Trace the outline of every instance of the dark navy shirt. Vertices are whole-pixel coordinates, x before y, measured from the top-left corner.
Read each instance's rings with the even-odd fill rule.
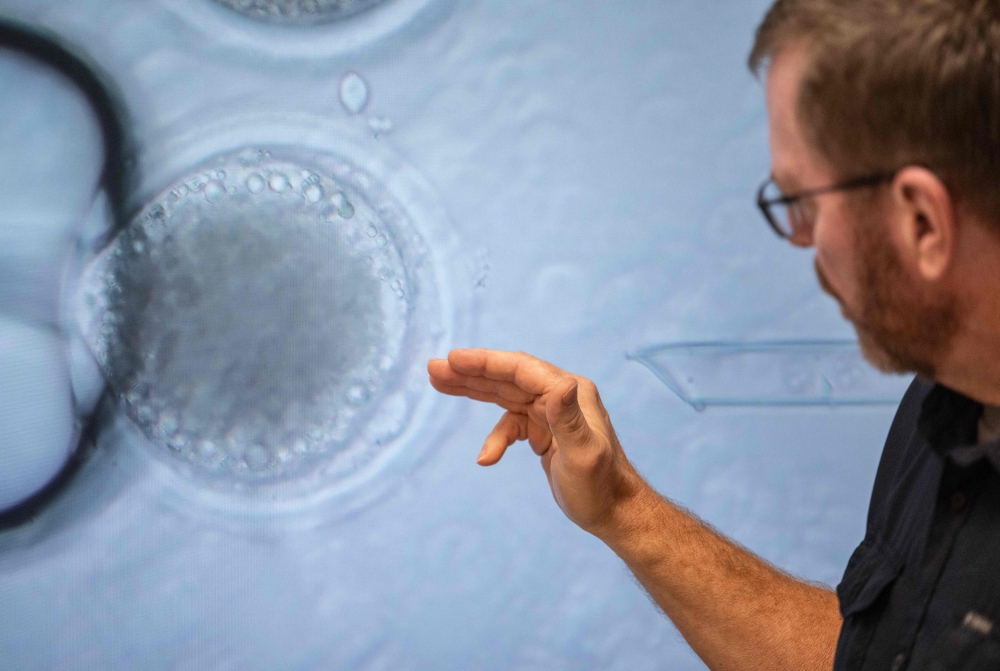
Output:
[[[835,671],[940,671],[956,669],[971,671],[1000,671],[1000,440],[977,445],[977,426],[984,406],[948,389],[917,379],[904,396],[890,430],[875,481],[864,539],[852,556],[837,591],[844,620],[834,664]]]

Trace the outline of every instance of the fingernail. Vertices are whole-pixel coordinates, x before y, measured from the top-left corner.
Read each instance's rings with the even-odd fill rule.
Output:
[[[574,382],[571,388],[566,391],[561,399],[564,406],[571,406],[576,402],[578,389],[578,385]]]
[[[486,457],[486,453],[487,449],[485,445],[480,452],[477,458],[477,464],[483,465]]]

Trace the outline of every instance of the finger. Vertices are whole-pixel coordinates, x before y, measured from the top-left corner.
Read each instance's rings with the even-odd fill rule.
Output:
[[[557,450],[551,448],[541,455],[541,464],[546,475],[550,482],[551,487],[551,462]],[[555,496],[555,492],[553,489],[553,493]]]
[[[530,420],[544,427],[548,427],[548,421],[546,413],[547,396],[540,395],[535,397],[534,402],[527,405],[527,414]]]
[[[537,395],[524,390],[511,382],[492,380],[486,378],[468,377],[466,381],[466,386],[479,391],[485,391],[494,393],[511,401],[528,404],[533,402]]]
[[[451,387],[465,386],[480,391],[487,391],[495,393],[511,401],[522,403],[531,403],[536,395],[522,389],[512,382],[490,379],[483,377],[471,376],[456,372],[443,360],[432,360],[428,365],[428,371],[432,379]]]
[[[579,383],[577,379],[572,377],[567,377],[556,385],[546,400],[546,417],[549,428],[555,438],[563,449],[572,449],[590,444],[594,436],[593,432],[584,415],[579,403]]]
[[[521,389],[534,394],[543,394],[565,375],[563,371],[548,363],[527,354],[519,352],[506,352],[482,349],[453,350],[449,353],[448,361],[454,371],[473,377],[484,377],[490,379],[512,382]]]
[[[531,404],[520,403],[506,399],[499,395],[491,392],[486,392],[473,389],[463,386],[455,386],[443,384],[431,378],[430,383],[436,390],[447,395],[467,397],[475,400],[513,407],[523,414],[527,412]]]
[[[444,394],[452,396],[466,397],[478,401],[491,403],[510,411],[522,414],[527,414],[530,406],[527,404],[510,401],[496,394],[488,392],[482,392],[464,387],[455,387],[441,384],[432,378],[430,381],[432,386],[438,391]]]
[[[429,374],[432,378],[443,379],[447,379],[449,375],[454,374],[454,372],[446,359],[433,358],[428,361],[427,368]]]
[[[536,455],[541,456],[548,452],[552,443],[552,435],[545,423],[539,423],[531,421],[529,416],[529,421],[527,427],[527,439],[532,449]]]
[[[477,459],[477,463],[483,466],[489,466],[498,462],[502,457],[508,447],[512,444],[527,437],[528,429],[528,419],[526,415],[507,412],[502,417],[486,439],[483,447]]]

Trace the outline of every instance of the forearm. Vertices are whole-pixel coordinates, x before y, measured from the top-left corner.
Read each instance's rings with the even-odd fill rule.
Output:
[[[622,449],[594,384],[525,354],[482,350],[455,350],[444,360],[429,361],[428,368],[434,387],[444,393],[495,403],[507,411],[486,440],[477,462],[486,466],[498,462],[509,445],[525,438],[540,458],[556,502],[572,521],[605,541],[626,563],[708,666],[715,671],[811,671],[830,670],[841,623],[836,598],[831,592],[796,581],[721,536],[657,495],[633,470]]]
[[[597,534],[620,556],[697,653],[713,671],[780,670],[808,671],[831,668],[841,620],[835,593],[802,582],[779,571],[745,549],[724,538],[659,495],[644,483],[639,483],[631,497],[616,507],[615,514]]]

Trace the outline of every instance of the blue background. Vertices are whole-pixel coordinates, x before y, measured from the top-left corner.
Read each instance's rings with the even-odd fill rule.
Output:
[[[1,0],[0,13],[47,28],[83,48],[122,89],[144,165],[153,173],[159,147],[224,109],[311,113],[334,119],[406,162],[432,186],[461,245],[439,258],[467,295],[453,344],[524,350],[596,381],[627,453],[654,487],[778,566],[808,579],[835,585],[863,531],[869,491],[893,407],[711,408],[698,414],[626,353],[674,341],[851,338],[854,332],[815,284],[810,254],[779,243],[754,208],[753,195],[769,169],[763,91],[744,66],[752,35],[768,3],[757,0],[596,1],[397,0],[342,24],[300,32],[257,25],[203,0]],[[387,491],[352,514],[310,525],[231,525],[177,498],[110,430],[70,498],[56,504],[32,526],[0,534],[0,649],[6,669],[71,669],[699,669],[703,666],[610,551],[561,516],[531,450],[516,445],[494,469],[476,467],[474,456],[501,411],[465,401],[441,398],[436,408],[449,425]],[[82,99],[66,83],[6,56],[0,60],[0,106],[23,111],[19,132],[1,132],[0,307],[6,320],[39,328],[55,321],[61,255],[86,217],[101,157],[99,137]],[[371,90],[368,108],[354,117],[339,103],[339,82],[346,72],[360,73]],[[30,351],[35,341],[12,326],[5,332]],[[0,437],[10,455],[28,444]]]

